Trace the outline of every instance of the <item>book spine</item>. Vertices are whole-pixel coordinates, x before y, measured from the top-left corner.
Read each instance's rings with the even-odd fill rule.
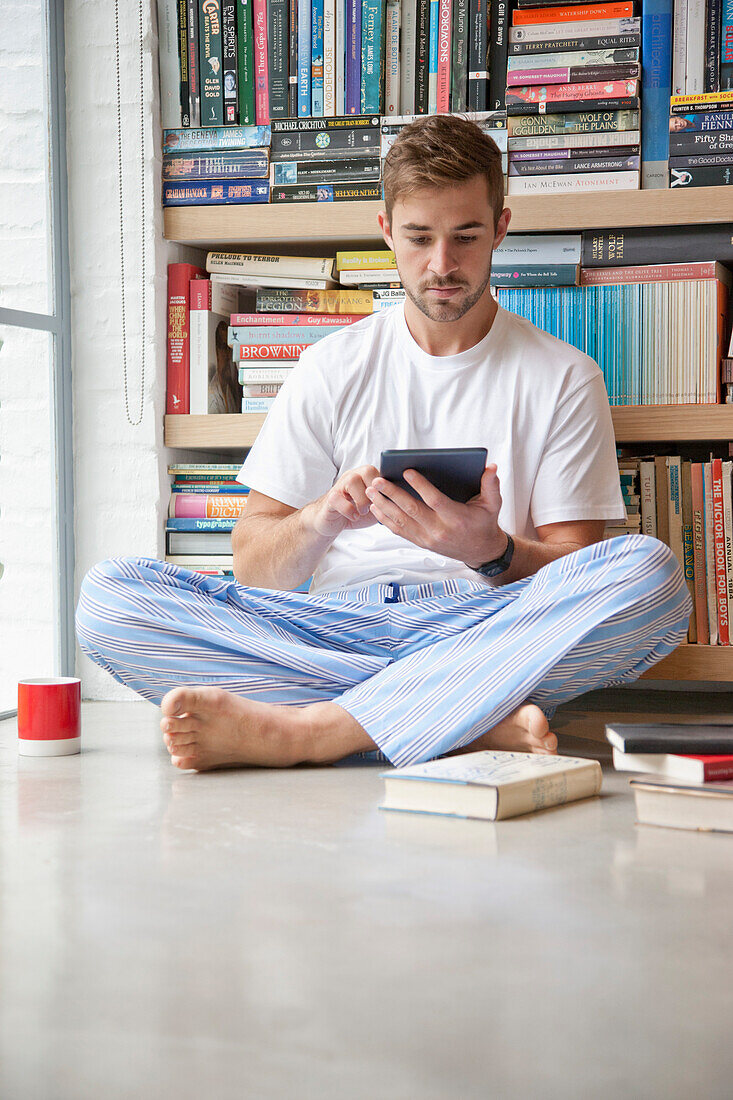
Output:
[[[547,50],[548,44],[573,39],[599,38],[612,36],[640,34],[640,18],[622,18],[603,20],[576,20],[570,26],[566,23],[545,22],[540,24],[509,28],[509,44],[525,44],[533,42],[543,43],[543,49]]]
[[[181,107],[181,126],[188,129],[191,125],[190,106],[189,58],[188,45],[188,13],[187,0],[178,0],[177,7],[177,42],[179,69],[179,99]]]
[[[271,140],[271,130],[269,126],[239,126],[234,127],[202,128],[187,130],[164,131],[163,151],[165,156],[186,152],[239,152],[243,150],[256,149],[266,152]]]
[[[706,589],[709,635],[709,644],[718,645],[718,627],[714,541],[714,527],[711,462],[704,462],[703,465],[704,533]]]
[[[324,80],[323,57],[324,38],[323,34],[324,0],[311,0],[311,116],[319,118],[324,116]]]
[[[543,267],[538,265],[517,268],[509,266],[504,267],[494,264],[491,273],[491,285],[496,286],[536,287],[549,286],[576,286],[578,279],[578,264],[566,264],[550,265]]]
[[[346,51],[346,94],[345,99],[347,115],[359,115],[361,111],[361,77],[362,55],[361,29],[362,25],[362,0],[347,0]]]
[[[543,105],[542,110],[551,113],[564,103],[589,100],[605,102],[609,99],[617,98],[636,97],[638,93],[638,81],[634,79],[625,81],[613,81],[606,83],[595,81],[583,83],[553,84],[539,89],[531,85],[514,87],[507,93],[507,104],[525,104],[535,106]]]
[[[509,137],[553,134],[592,133],[628,130],[637,130],[639,121],[639,111],[591,110],[561,114],[552,114],[507,118]]]
[[[510,161],[508,176],[527,175],[536,175],[564,173],[576,173],[620,171],[638,171],[640,166],[640,159],[637,155],[618,158],[606,156],[597,158],[565,158],[556,160],[544,159],[533,161]]]
[[[636,110],[640,104],[639,96],[587,99],[555,101],[551,104],[552,109],[556,114],[569,113],[581,113],[585,110],[593,111],[600,110],[606,107],[610,111],[628,111]],[[528,116],[551,117],[544,115],[545,106],[544,102],[513,101],[506,104],[507,117]]]
[[[401,15],[400,72],[400,100],[399,115],[415,113],[415,79],[417,32],[417,0],[402,0]]]
[[[257,124],[266,124],[270,121],[269,110],[269,86],[266,0],[253,0],[253,43],[255,87],[255,115]]]
[[[231,347],[233,360],[239,359],[241,346],[249,345],[274,344],[280,345],[293,344],[311,345],[318,342],[333,332],[341,331],[342,326],[336,328],[297,326],[276,327],[272,326],[233,326],[229,325],[227,333],[227,343]]]
[[[667,509],[669,532],[669,545],[681,567],[684,569],[684,556],[682,526],[681,471],[681,458],[677,456],[666,456],[666,475]]]
[[[451,75],[452,14],[452,0],[438,0],[438,32],[437,55],[436,96],[436,112],[441,113],[448,113],[451,108],[450,97]]]
[[[319,258],[294,256],[266,255],[213,251],[208,253],[206,264],[207,271],[211,274],[272,275],[279,277],[333,278],[334,263],[332,258]]]
[[[318,328],[322,327],[330,329],[354,323],[363,319],[363,314],[341,314],[333,316],[316,314],[282,313],[275,315],[259,313],[238,313],[230,315],[230,326],[255,326],[266,329],[272,326],[280,327],[285,326],[305,326]]]
[[[683,229],[675,227],[670,231],[655,227],[632,230],[617,229],[587,230],[582,233],[581,263],[583,268],[655,263],[674,263],[682,255],[691,261],[706,260],[711,256],[716,256],[722,262],[730,263],[733,259],[733,243],[728,227],[714,226],[700,226]]]
[[[202,181],[189,184],[167,183],[163,189],[163,206],[198,205],[242,204],[268,202],[270,191],[269,183],[262,181],[237,180],[220,182]]]
[[[292,343],[288,344],[260,344],[238,345],[236,358],[241,361],[258,360],[297,360],[309,344]]]
[[[719,644],[725,646],[730,644],[728,624],[728,607],[724,515],[722,473],[722,460],[716,457],[711,463],[713,535],[713,545],[715,576],[715,592],[716,600]]]
[[[288,378],[292,371],[292,366],[280,366],[276,367],[240,367],[238,373],[239,380],[242,385],[253,384],[281,384]]]
[[[493,0],[490,4],[490,16],[489,73],[489,110],[504,110],[506,105],[506,81],[508,50],[508,38],[510,15],[510,0]]]
[[[306,118],[311,116],[311,85],[312,73],[311,62],[312,40],[312,16],[310,0],[298,0],[298,108],[297,113],[299,118]]]
[[[380,200],[382,196],[381,184],[349,183],[334,183],[324,184],[303,184],[276,186],[271,189],[270,202],[275,203],[325,202],[349,201]]]
[[[704,93],[705,17],[705,0],[687,0],[687,24],[685,78],[686,94]]]
[[[190,286],[189,323],[190,329],[189,385],[190,389],[189,412],[193,415],[208,414],[209,409],[208,394],[209,354],[209,321],[211,306],[211,284],[209,279],[191,279]]]
[[[674,188],[687,187],[727,186],[733,183],[733,164],[728,164],[715,167],[685,168],[681,169],[675,168],[670,168],[669,173],[670,187]]]
[[[252,0],[238,0],[237,7],[238,84],[238,107],[240,124],[255,124],[254,72]]]
[[[438,32],[440,5],[440,0],[430,0],[429,7],[430,16],[429,27],[428,62],[428,89],[427,114],[436,114],[437,106],[437,79],[438,57]]]
[[[189,311],[190,291],[189,286],[191,278],[203,274],[200,270],[187,263],[168,264],[167,362],[166,414],[189,414],[190,403],[189,368],[190,356],[190,334]]]
[[[245,398],[255,398],[272,397],[277,396],[283,383],[267,383],[251,384],[245,383],[242,387],[243,392],[242,395]]]
[[[242,398],[242,413],[246,415],[257,414],[267,414],[272,406],[275,398]]]
[[[628,51],[637,54],[634,58],[619,58],[619,60],[638,60],[641,41],[641,34],[623,35],[604,35],[596,37],[558,39],[551,42],[544,41],[512,42],[510,29],[509,57],[518,60],[528,60],[534,57],[543,57],[571,53],[578,55],[584,51],[595,53],[602,51]]]
[[[416,0],[416,62],[415,85],[415,113],[424,114],[428,113],[429,91],[429,54],[430,32],[430,0]]]
[[[727,151],[725,152],[716,154],[708,153],[702,153],[690,154],[682,156],[672,156],[669,160],[669,168],[673,169],[697,167],[701,167],[724,166],[733,164],[733,152]]]
[[[268,109],[269,117],[287,117],[288,111],[288,0],[269,0],[267,7],[268,22],[267,29],[268,89]]]
[[[231,519],[217,519],[173,517],[168,517],[166,524],[166,529],[172,531],[198,532],[199,531],[220,531],[224,532],[231,531],[235,521]]]
[[[247,502],[247,494],[233,495],[217,494],[213,495],[181,493],[171,496],[169,508],[169,518],[228,519],[236,519],[244,514]]]
[[[157,6],[161,124],[164,129],[182,128],[182,115],[180,97],[180,84],[178,46],[178,0],[158,0]]]
[[[717,277],[718,267],[715,261],[684,264],[649,264],[618,267],[584,269],[581,274],[581,285],[621,284],[696,280],[701,279],[713,279]]]
[[[195,128],[201,127],[200,98],[200,74],[198,36],[199,25],[197,0],[186,0],[187,10],[187,39],[190,127]]]
[[[372,293],[364,291],[327,290],[323,291],[295,291],[274,288],[257,292],[256,306],[257,312],[306,313],[325,313],[332,314],[349,313],[370,314],[372,310]]]
[[[271,171],[271,182],[275,185],[307,184],[312,183],[322,185],[334,182],[345,183],[352,182],[379,181],[381,172],[381,162],[379,158],[368,158],[359,156],[352,159],[288,161],[274,164]]]
[[[469,34],[469,0],[453,0],[452,52],[451,65],[450,108],[454,113],[461,112],[468,110],[468,56]]]
[[[287,0],[288,16],[287,34],[288,38],[288,70],[287,117],[297,117],[298,113],[298,0]]]
[[[222,0],[222,50],[224,123],[230,125],[236,125],[238,121],[238,74],[237,51],[236,16],[236,0]]]
[[[384,116],[398,116],[400,112],[400,8],[401,0],[386,0],[385,19],[385,61],[384,84]]]
[[[588,20],[599,20],[634,17],[633,2],[629,1],[605,4],[581,5],[566,7],[552,7],[517,10],[513,12],[512,25],[516,27],[546,23],[573,23]]]
[[[507,65],[515,83],[516,74],[526,70],[542,70],[568,67],[582,74],[588,67],[603,67],[605,71],[608,66],[639,66],[639,49],[628,49],[599,49],[576,52],[564,51],[531,54],[527,56],[519,56],[509,55]],[[633,77],[638,75],[637,71],[627,74]],[[578,79],[582,81],[582,75]]]
[[[269,158],[265,150],[244,150],[240,152],[189,153],[163,156],[162,177],[163,181],[181,180],[204,180],[246,178],[267,178],[269,166]]]
[[[733,153],[733,131],[715,131],[717,132],[673,134],[670,135],[670,154],[672,158],[700,154],[708,154],[717,155]]]
[[[641,86],[642,140],[641,152],[642,162],[641,186],[645,189],[664,189],[668,187],[666,162],[668,157],[669,141],[668,106],[671,89],[671,74],[672,0],[642,0],[642,54],[643,60]]]
[[[733,0],[723,0],[721,21],[720,60],[719,72],[720,80],[720,90],[728,90],[733,89]]]
[[[636,151],[640,137],[639,131],[619,131],[621,132],[570,133],[566,134],[529,136],[508,139],[512,160],[521,155],[530,159],[538,155],[561,156],[571,153],[580,154],[588,153],[592,150],[605,149],[608,153],[625,152],[632,153]]]
[[[488,55],[489,23],[487,16],[487,0],[469,0],[468,17],[468,61],[467,106],[469,111],[485,111],[488,105],[489,87]]]
[[[324,117],[336,117],[336,75],[335,71],[336,53],[336,16],[337,0],[324,0],[323,27],[323,47]]]
[[[335,29],[335,112],[336,116],[344,116],[346,112],[346,31],[348,0],[336,0]]]
[[[201,75],[200,89],[202,126],[223,126],[223,93],[221,77],[222,58],[221,47],[221,17],[220,0],[199,0],[199,67]]]
[[[549,176],[509,176],[507,182],[507,194],[521,194],[544,193],[581,190],[623,190],[636,189],[638,185],[638,172],[614,172],[610,173],[599,172],[595,173],[580,173],[576,175],[569,173],[561,173]]]
[[[722,461],[722,481],[724,525],[725,559],[726,574],[729,641],[730,641],[730,614],[733,607],[733,494],[731,482],[733,471],[733,461]]]
[[[656,501],[655,474],[655,463],[643,459],[640,463],[640,494],[641,528],[643,534],[653,538],[657,538]]]
[[[360,87],[360,109],[362,115],[379,114],[381,110],[381,72],[380,74],[382,28],[383,14],[382,16],[383,0],[362,0],[362,69]]]
[[[702,93],[679,95],[673,95],[670,100],[670,115],[674,116],[682,114],[686,115],[690,112],[702,112],[706,113],[729,112],[733,109],[733,90],[726,89],[715,93]]]
[[[564,84],[615,81],[639,78],[640,66],[634,62],[630,64],[613,64],[587,65],[510,70],[507,74],[507,89],[530,85]]]

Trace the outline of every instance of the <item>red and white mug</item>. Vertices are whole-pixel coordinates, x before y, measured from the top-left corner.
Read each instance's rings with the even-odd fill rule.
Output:
[[[73,677],[24,679],[18,683],[18,750],[21,755],[32,756],[53,756],[73,754],[80,751],[81,743],[80,713],[81,709],[81,680]]]

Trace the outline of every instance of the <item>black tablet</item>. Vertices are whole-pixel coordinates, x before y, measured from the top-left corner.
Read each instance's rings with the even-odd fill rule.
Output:
[[[464,503],[480,493],[480,484],[487,460],[487,448],[438,448],[434,449],[422,449],[386,450],[381,453],[380,472],[382,477],[394,483],[419,499],[419,494],[403,479],[404,470],[413,469],[420,473],[440,491],[457,502]]]

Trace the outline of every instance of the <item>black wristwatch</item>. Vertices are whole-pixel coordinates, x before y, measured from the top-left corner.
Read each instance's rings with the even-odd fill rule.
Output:
[[[507,532],[507,547],[503,555],[496,559],[484,563],[476,567],[474,571],[486,577],[494,577],[506,571],[509,567],[512,560],[514,549],[514,542],[511,536]]]

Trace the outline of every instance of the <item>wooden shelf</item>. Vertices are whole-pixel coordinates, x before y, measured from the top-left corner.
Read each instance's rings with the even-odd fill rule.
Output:
[[[733,681],[733,651],[732,647],[688,644],[682,644],[669,656],[661,661],[643,674],[642,679],[678,681],[720,681],[729,682]]]
[[[361,202],[181,207],[164,208],[164,236],[169,240],[201,246],[228,243],[288,243],[303,245],[382,241],[375,215],[384,205],[379,201]],[[678,226],[733,222],[733,187],[720,186],[692,189],[574,193],[540,196],[509,196],[505,202],[513,210],[510,232],[559,231],[586,229],[643,226]]]
[[[615,407],[611,409],[617,441],[622,442],[640,442],[733,441],[733,405],[672,405],[643,407]],[[226,450],[239,450],[252,445],[264,421],[264,415],[244,414],[205,415],[167,415],[165,419],[164,440],[166,446],[193,449]]]

